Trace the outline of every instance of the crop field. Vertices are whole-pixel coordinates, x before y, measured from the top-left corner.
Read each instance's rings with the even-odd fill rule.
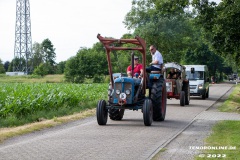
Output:
[[[71,110],[73,108],[81,108],[82,110],[86,109],[86,104],[89,108],[89,104],[93,106],[90,107],[92,108],[96,107],[97,101],[101,99],[106,99],[107,93],[108,84],[79,84],[57,83],[0,83],[0,120],[9,117],[14,117],[20,119],[27,116],[35,114],[39,112],[44,112],[44,113],[56,111],[60,110],[63,108]]]

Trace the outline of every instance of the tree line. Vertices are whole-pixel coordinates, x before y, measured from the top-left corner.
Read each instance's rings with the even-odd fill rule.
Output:
[[[205,0],[192,0],[194,1],[184,0],[180,1],[176,0],[167,1],[157,0],[132,0],[132,8],[126,15],[123,23],[129,30],[134,31],[130,34],[125,34],[120,38],[133,38],[137,35],[144,39],[147,44],[147,48],[153,43],[162,54],[165,62],[176,62],[182,64],[198,64],[207,65],[210,71],[210,75],[221,78],[224,76],[238,71],[239,59],[240,52],[239,47],[240,30],[239,26],[240,12],[240,1],[236,0],[223,0],[218,4]],[[45,75],[45,74],[64,73],[67,81],[77,83],[82,83],[86,79],[92,79],[97,82],[103,81],[108,74],[108,69],[105,51],[101,43],[97,42],[92,48],[81,47],[74,56],[63,62],[56,64],[55,59],[56,55],[55,50],[49,38],[40,44],[36,42],[33,46],[34,59],[33,57],[34,71],[33,73]],[[111,56],[114,72],[125,72],[126,68],[130,63],[130,54],[126,54],[125,51],[118,51],[118,53],[114,52]],[[146,60],[150,61],[151,57],[149,53]],[[11,68],[11,61],[9,69]]]

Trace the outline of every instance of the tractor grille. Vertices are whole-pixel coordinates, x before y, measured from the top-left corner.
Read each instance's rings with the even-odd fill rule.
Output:
[[[132,93],[132,87],[131,83],[115,83],[115,90],[120,90],[121,94],[123,91],[125,93],[126,90],[130,90]],[[127,95],[127,98],[130,98],[131,97],[131,93],[130,95]],[[115,91],[115,96],[118,97],[120,96],[116,94],[116,93]],[[121,88],[124,87],[123,89]]]

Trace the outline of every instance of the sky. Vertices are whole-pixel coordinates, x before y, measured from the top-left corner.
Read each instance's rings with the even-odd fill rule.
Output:
[[[76,55],[77,51],[82,47],[91,48],[95,43],[99,42],[97,35],[99,32],[103,37],[107,36],[117,38],[121,38],[122,35],[131,32],[126,29],[123,23],[125,15],[131,10],[131,4],[132,0],[59,0],[29,0],[30,4],[31,29],[32,43],[37,42],[41,44],[43,40],[48,38],[54,46],[56,54],[56,62],[64,61],[71,57]],[[7,61],[11,61],[14,57],[15,30],[16,12],[16,0],[0,0],[0,58],[3,62]]]
[[[91,48],[95,43],[99,42],[97,35],[99,32],[103,37],[107,36],[108,37],[121,38],[122,35],[130,32],[123,23],[125,16],[131,9],[131,4],[132,0],[59,0],[29,0],[30,4],[31,29],[32,43],[37,42],[41,44],[43,40],[48,38],[54,46],[56,55],[56,62],[64,61],[75,55],[80,48],[83,47]],[[16,14],[16,0],[0,0],[0,58],[3,62],[10,61],[14,58],[15,28]],[[214,1],[218,2],[221,0],[216,0]]]

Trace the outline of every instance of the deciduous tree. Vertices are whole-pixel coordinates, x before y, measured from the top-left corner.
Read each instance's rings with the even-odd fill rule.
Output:
[[[239,42],[240,36],[240,0],[224,0],[218,5],[214,2],[210,2],[207,0],[193,0],[193,5],[196,9],[198,14],[197,13],[196,21],[198,25],[202,26],[205,39],[211,47],[213,49],[218,53],[226,57],[230,57],[226,55],[232,55],[232,56],[237,64],[240,64],[240,40]]]

